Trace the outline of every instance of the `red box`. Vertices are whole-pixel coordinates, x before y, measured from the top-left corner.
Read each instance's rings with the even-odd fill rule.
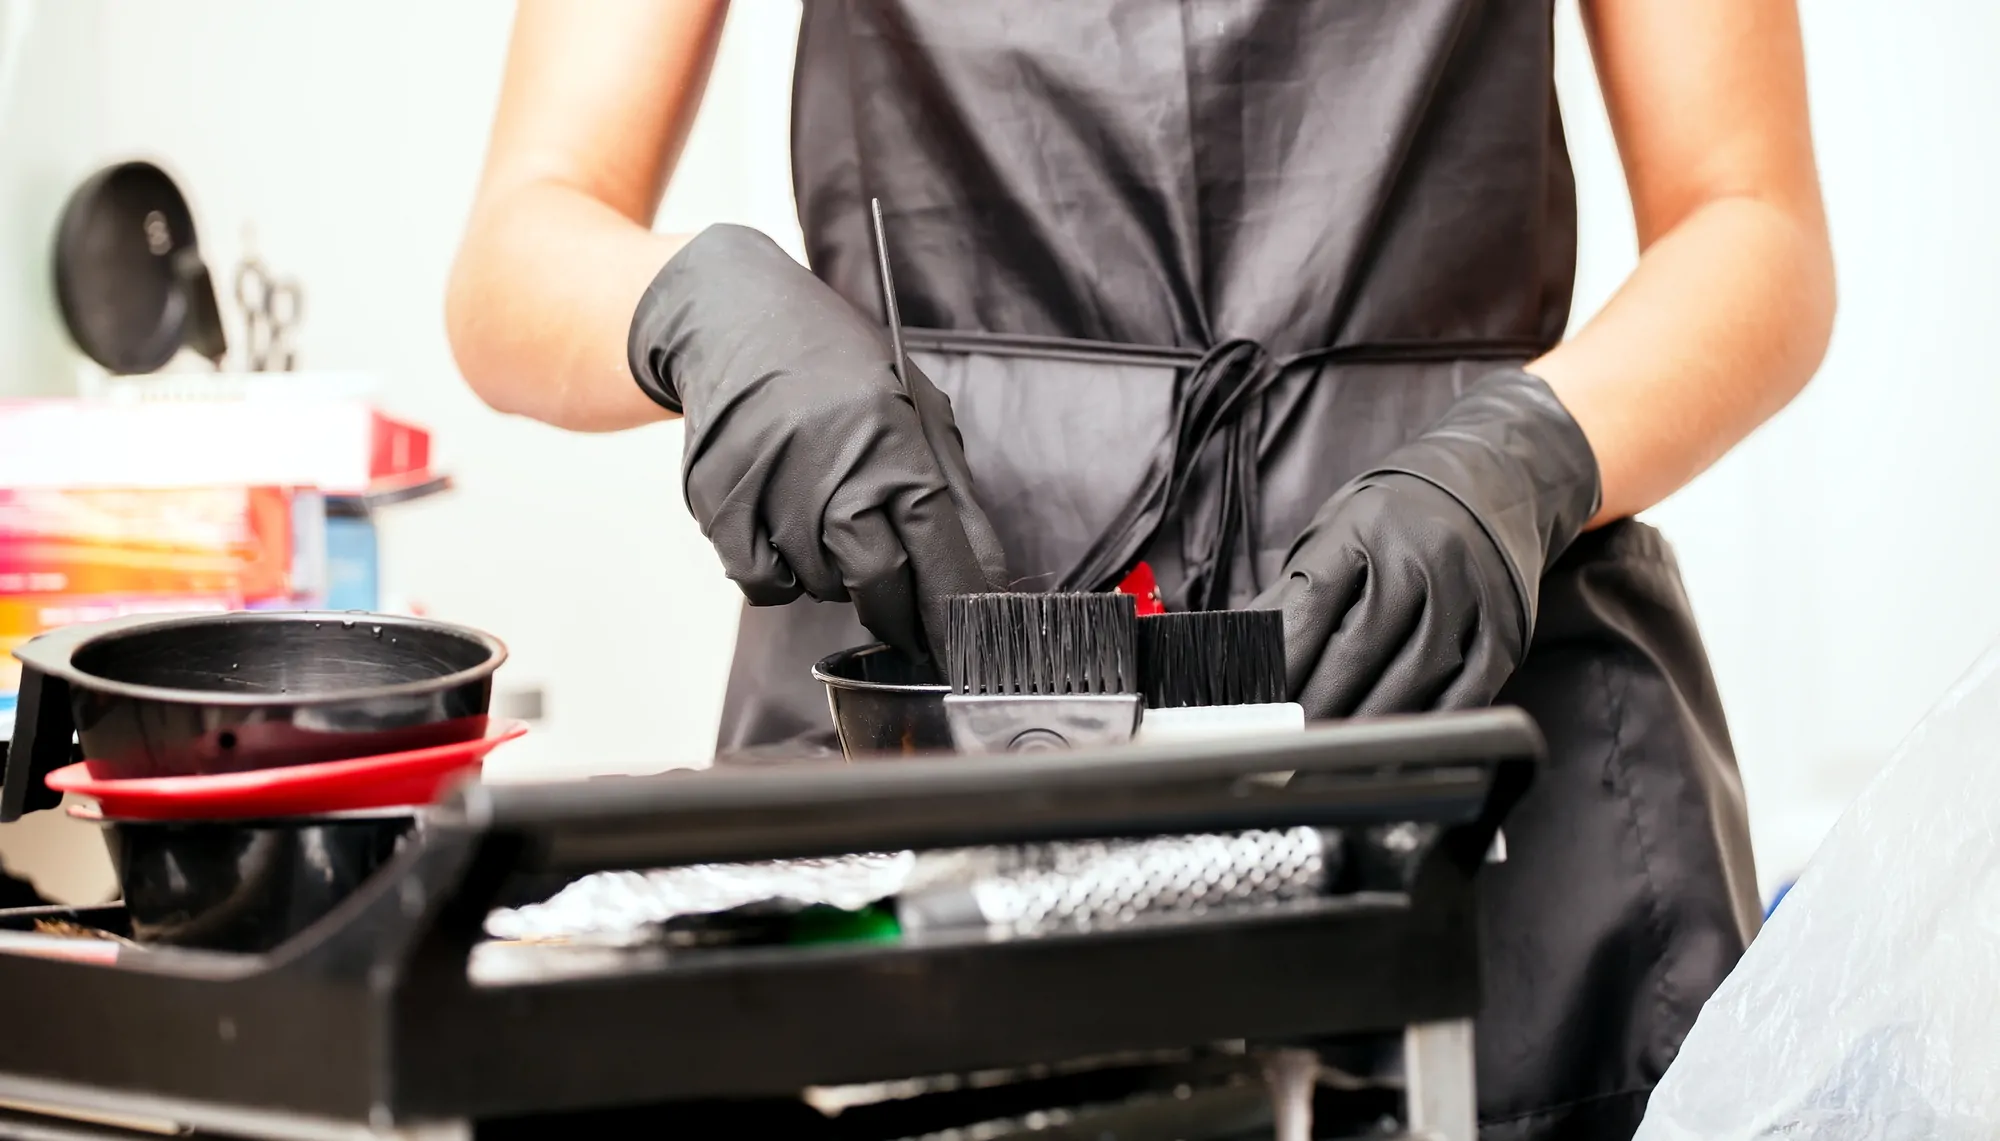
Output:
[[[422,428],[388,417],[361,401],[299,398],[158,403],[45,399],[0,400],[0,488],[102,488],[106,489],[270,486],[315,488],[331,495],[360,495],[380,484],[407,484],[430,470],[430,436]]]

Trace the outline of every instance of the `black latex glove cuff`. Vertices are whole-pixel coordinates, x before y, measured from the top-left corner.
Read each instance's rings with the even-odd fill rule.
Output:
[[[1429,482],[1459,502],[1479,524],[1505,560],[1523,607],[1520,637],[1523,648],[1532,637],[1540,579],[1545,569],[1573,542],[1601,506],[1601,475],[1594,453],[1582,431],[1544,379],[1522,370],[1513,369],[1489,374],[1469,388],[1438,423],[1390,455],[1361,481],[1402,473]]]
[[[686,266],[680,264],[682,248],[658,273],[640,298],[628,330],[627,357],[629,369],[640,390],[655,403],[676,415],[685,414],[684,404],[670,374],[668,346],[671,338],[665,335],[675,314],[674,295],[680,289]]]
[[[942,630],[945,596],[993,589],[1006,573],[998,539],[971,494],[971,478],[948,398],[912,365],[907,393],[897,378],[887,333],[759,232],[722,224],[703,231],[672,257],[641,298],[628,335],[628,359],[638,385],[656,402],[685,416],[684,489],[687,505],[720,556],[725,571],[753,605],[783,605],[805,594],[822,601],[854,603],[861,622],[880,639],[921,661],[927,650],[926,630]]]
[[[1392,713],[1486,705],[1522,660],[1532,639],[1541,576],[1598,511],[1601,492],[1598,466],[1585,435],[1544,380],[1511,368],[1490,374],[1471,386],[1439,421],[1334,494],[1291,548],[1282,575],[1255,605],[1285,611],[1288,675],[1295,695],[1313,717]]]

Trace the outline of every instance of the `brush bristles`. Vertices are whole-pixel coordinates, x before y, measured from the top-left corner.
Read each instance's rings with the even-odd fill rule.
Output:
[[[1175,613],[1150,616],[1136,621],[1140,685],[1149,709],[1274,703],[1288,700],[1281,612],[1272,610]]]
[[[949,599],[945,663],[947,680],[956,692],[964,694],[1112,694],[1136,692],[1135,602],[1129,595],[1105,593],[1002,594],[955,595]]]

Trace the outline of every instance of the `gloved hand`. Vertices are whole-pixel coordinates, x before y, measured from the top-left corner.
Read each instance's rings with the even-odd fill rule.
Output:
[[[1493,372],[1469,388],[1435,425],[1335,493],[1293,545],[1279,580],[1252,604],[1284,611],[1288,683],[1309,716],[1331,718],[1488,705],[1524,658],[1533,631],[1540,577],[1597,512],[1601,494],[1599,468],[1584,434],[1543,380],[1521,370]]]
[[[999,538],[972,497],[970,476],[948,399],[912,366],[909,373],[914,401],[898,384],[887,334],[755,229],[720,224],[704,231],[671,258],[642,297],[631,325],[627,354],[635,379],[653,400],[686,417],[685,502],[752,605],[782,605],[804,594],[823,601],[853,601],[862,623],[876,636],[921,662],[927,656],[926,628],[942,637],[945,596],[996,589],[1005,573]]]

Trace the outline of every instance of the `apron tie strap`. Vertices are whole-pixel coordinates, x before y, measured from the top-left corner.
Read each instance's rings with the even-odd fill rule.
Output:
[[[1058,586],[1064,590],[1106,590],[1124,579],[1169,518],[1183,519],[1187,552],[1184,598],[1191,609],[1225,608],[1239,548],[1255,534],[1258,487],[1257,438],[1261,417],[1252,414],[1257,400],[1281,374],[1281,364],[1258,342],[1238,337],[1215,345],[1198,360],[1179,386],[1169,446],[1110,526]],[[1196,490],[1208,491],[1192,511],[1187,510],[1189,494]],[[1243,562],[1255,563],[1244,550]]]
[[[1100,342],[1053,336],[914,328],[904,330],[906,346],[914,350],[1163,367],[1180,371],[1169,432],[1143,481],[1094,543],[1052,589],[1071,591],[1113,591],[1139,562],[1169,518],[1180,522],[1184,578],[1175,604],[1198,609],[1225,609],[1239,574],[1254,589],[1259,588],[1253,547],[1258,530],[1259,477],[1258,455],[1262,422],[1262,397],[1292,367],[1306,365],[1528,360],[1549,347],[1541,339],[1527,337],[1369,342],[1327,346],[1276,357],[1256,340],[1235,337],[1204,351],[1182,347]]]

